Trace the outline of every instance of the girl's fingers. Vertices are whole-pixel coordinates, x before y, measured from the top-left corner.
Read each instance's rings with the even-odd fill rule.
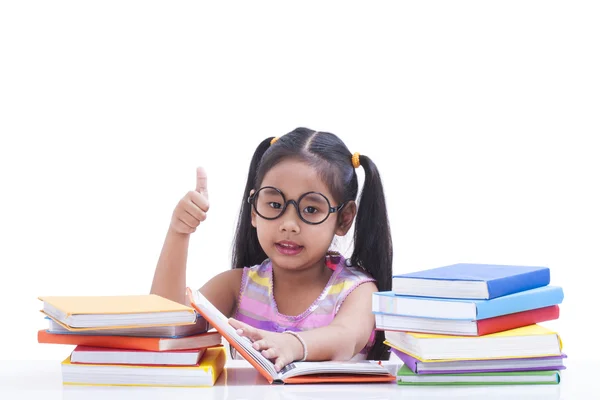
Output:
[[[261,330],[257,329],[246,324],[231,317],[229,320],[230,325],[237,329],[237,333],[243,336],[247,337],[253,341],[261,340],[263,336]]]
[[[194,205],[200,210],[206,213],[209,209],[209,204],[208,199],[205,194],[196,192],[190,192],[189,194],[190,202]]]
[[[274,363],[275,369],[278,372],[286,366],[291,361],[289,361],[283,356],[279,356],[281,357],[277,357]]]
[[[235,319],[236,318],[229,318],[228,321],[231,326],[237,329],[242,329],[248,326],[244,323]]]
[[[256,350],[265,350],[270,348],[270,347],[268,343],[265,339],[261,339],[254,342],[252,347]]]
[[[204,221],[206,218],[206,212],[200,209],[194,204],[190,201],[188,201],[188,202],[184,204],[182,208],[195,219],[199,221]]]
[[[277,349],[273,348],[268,348],[264,350],[261,353],[265,358],[270,359],[275,359],[278,357],[278,353]]]
[[[200,223],[200,221],[186,211],[182,210],[182,211],[178,216],[179,220],[191,228],[196,228]]]

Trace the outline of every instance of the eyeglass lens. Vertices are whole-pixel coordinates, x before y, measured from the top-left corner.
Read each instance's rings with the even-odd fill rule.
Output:
[[[301,219],[314,224],[322,222],[328,217],[329,213],[330,205],[326,197],[318,193],[308,193],[302,196],[298,204],[297,211]],[[266,187],[259,190],[255,196],[254,203],[256,212],[262,217],[268,219],[274,219],[280,216],[285,211],[285,200],[282,194],[273,188]]]

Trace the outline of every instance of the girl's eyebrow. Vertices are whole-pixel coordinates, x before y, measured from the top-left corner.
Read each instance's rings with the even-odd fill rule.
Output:
[[[279,194],[279,193],[276,189],[268,187],[265,188],[261,190],[263,190],[269,194]],[[281,193],[283,193],[282,191]]]
[[[312,200],[322,200],[322,197],[316,193],[320,193],[329,199],[326,195],[316,190],[308,190],[300,194],[296,199],[298,199],[306,194],[305,198]],[[286,199],[290,198],[284,191],[279,188],[275,188],[274,186],[265,186],[259,190],[265,191],[265,194],[283,194]]]
[[[303,198],[316,201],[324,201],[324,197],[323,199],[324,193],[323,196],[314,193],[307,192],[305,193],[310,193]]]

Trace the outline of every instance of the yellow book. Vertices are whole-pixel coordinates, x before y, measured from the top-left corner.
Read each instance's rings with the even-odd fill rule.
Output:
[[[194,366],[161,366],[102,364],[86,364],[72,363],[69,357],[62,362],[61,366],[63,385],[110,386],[152,386],[175,387],[202,387],[213,386],[224,369],[226,358],[226,352],[225,347],[213,347],[206,350],[198,365]]]
[[[469,336],[457,336],[395,331],[386,331],[386,339],[385,344],[410,355],[423,362],[432,361],[479,360],[485,359],[524,358],[552,356],[560,356],[562,351],[562,340],[556,332],[537,324],[527,326],[477,337]]]
[[[44,302],[42,312],[67,330],[83,330],[117,328],[128,328],[146,326],[177,325],[194,324],[197,315],[194,309],[154,294],[147,295],[99,296],[41,296],[37,298]]]

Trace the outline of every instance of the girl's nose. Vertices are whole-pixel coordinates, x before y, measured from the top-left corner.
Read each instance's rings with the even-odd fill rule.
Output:
[[[285,232],[300,233],[300,219],[294,206],[291,203],[286,209],[284,213],[278,218],[280,221],[280,225],[279,229],[281,232]]]

